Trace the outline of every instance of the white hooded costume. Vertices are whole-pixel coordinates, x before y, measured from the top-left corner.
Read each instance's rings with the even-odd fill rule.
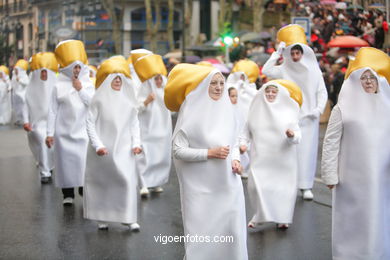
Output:
[[[45,140],[47,132],[47,120],[49,108],[49,103],[52,96],[52,92],[56,82],[56,72],[58,69],[58,64],[53,53],[39,53],[34,55],[33,56],[31,62],[31,78],[26,90],[24,111],[23,115],[24,123],[29,123],[32,129],[32,130],[27,133],[29,146],[35,159],[38,163],[39,170],[42,177],[47,177],[51,176],[51,171],[54,167],[54,160],[53,149],[49,149],[45,144]],[[47,80],[45,81],[40,79],[42,70],[47,70]]]
[[[58,76],[56,85],[53,91],[49,110],[47,136],[54,136],[54,145],[56,174],[55,175],[56,185],[61,188],[67,188],[83,186],[84,182],[85,167],[88,144],[88,137],[86,129],[86,121],[89,105],[94,93],[94,87],[89,77],[89,71],[88,66],[84,64],[87,62],[86,55],[82,42],[74,40],[69,40],[58,43],[55,52],[57,60],[60,65],[60,72]],[[73,69],[76,65],[82,66],[78,78],[82,83],[82,88],[79,92],[72,85]]]
[[[10,123],[12,115],[11,98],[11,89],[9,75],[8,76],[9,70],[4,66],[0,66],[0,73],[2,74],[2,78],[0,80],[0,125],[2,125]]]
[[[301,89],[303,94],[303,102],[300,114],[300,128],[302,132],[302,139],[298,146],[298,188],[303,189],[311,189],[313,185],[316,171],[319,134],[319,120],[320,114],[324,111],[327,100],[327,92],[323,77],[313,50],[306,44],[292,41],[287,43],[287,47],[283,50],[284,43],[281,43],[280,50],[273,53],[268,61],[264,65],[262,71],[267,77],[285,79],[290,80],[297,84]],[[297,44],[301,46],[303,50],[302,58],[298,62],[294,62],[291,57],[291,48]],[[281,29],[278,33],[278,38],[283,41],[286,38],[284,32],[291,33],[288,30],[297,26],[302,29],[303,38],[305,36],[303,30],[299,25],[290,25]],[[283,63],[277,67],[276,65],[281,53],[283,56]]]
[[[336,185],[333,192],[332,224],[332,245],[333,259],[338,260],[344,259],[365,260],[381,260],[390,259],[390,140],[388,136],[390,131],[389,113],[390,109],[390,60],[387,54],[373,48],[361,48],[357,54],[356,60],[350,62],[346,77],[340,92],[338,103],[333,109],[328,126],[324,141],[322,157],[322,178],[327,185]],[[366,93],[362,86],[360,77],[366,70],[370,70],[378,80],[378,93]]]
[[[186,252],[185,259],[189,260],[214,259],[247,259],[245,206],[243,189],[240,177],[232,172],[232,159],[239,160],[238,146],[225,160],[207,158],[208,148],[230,145],[232,149],[235,143],[237,127],[235,119],[231,116],[234,112],[225,87],[221,98],[216,101],[210,98],[208,91],[211,78],[220,71],[208,67],[186,64],[180,64],[175,66],[168,76],[168,83],[165,89],[165,103],[169,109],[176,111],[180,108],[178,119],[173,136],[173,145],[174,161],[179,180],[181,205],[184,229],[184,236],[192,237],[191,241],[185,241],[185,248]],[[208,237],[212,240],[216,236],[226,235],[235,238],[233,243],[198,243],[193,240],[196,235]],[[184,86],[192,86],[191,90],[187,88],[180,90]]]
[[[256,223],[272,222],[288,224],[292,222],[296,198],[297,188],[297,173],[298,169],[297,152],[296,144],[300,142],[301,136],[298,123],[299,119],[300,105],[302,101],[302,96],[299,87],[290,81],[284,80],[273,80],[264,85],[255,97],[251,105],[248,116],[248,120],[244,130],[240,136],[240,143],[244,141],[244,143],[251,142],[251,150],[250,154],[251,162],[251,169],[248,181],[248,193],[253,208],[255,212],[251,222]],[[265,91],[268,86],[273,86],[278,89],[278,93],[274,101],[270,102],[266,99]],[[294,137],[288,138],[285,133],[288,128],[294,132]]]
[[[139,58],[135,64],[135,68],[142,82],[137,98],[138,102],[140,127],[141,131],[141,136],[143,147],[143,153],[137,158],[137,162],[140,176],[141,186],[149,188],[161,186],[168,182],[171,165],[171,149],[172,127],[171,113],[166,107],[164,103],[164,88],[167,81],[166,74],[166,70],[160,55],[150,55]],[[151,92],[155,94],[155,100],[150,103],[145,107],[144,102]],[[156,85],[155,80],[156,75],[160,75],[164,81],[159,89]]]
[[[140,133],[137,115],[137,103],[127,63],[124,58],[113,57],[100,65],[97,75],[97,91],[91,102],[87,123],[88,134],[91,142],[91,146],[88,151],[84,191],[84,218],[107,222],[132,223],[137,222],[137,176],[135,166],[135,157],[131,148],[140,147]],[[111,83],[118,76],[122,79],[122,85],[119,91],[112,89]],[[99,156],[95,153],[101,148],[105,148],[109,151],[107,155]]]
[[[12,92],[13,93],[12,98],[13,119],[16,124],[23,124],[23,109],[25,100],[25,96],[26,88],[29,82],[29,77],[27,74],[28,62],[24,60],[19,60],[15,65],[14,69],[12,72],[12,78],[11,82]],[[18,75],[16,75],[16,70],[18,71]]]

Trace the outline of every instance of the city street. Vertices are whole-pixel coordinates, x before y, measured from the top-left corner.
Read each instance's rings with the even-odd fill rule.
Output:
[[[178,182],[173,168],[169,184],[165,186],[164,192],[144,200],[139,200],[139,223],[141,228],[139,233],[131,233],[128,228],[119,224],[109,225],[109,231],[99,231],[95,222],[83,219],[82,198],[77,195],[73,207],[63,207],[61,191],[52,184],[41,185],[35,163],[27,144],[26,134],[22,129],[2,126],[0,132],[0,259],[183,259],[185,246],[181,243],[169,243],[165,245],[155,242],[155,236],[164,235],[183,235]],[[331,192],[321,183],[316,181],[314,189],[315,201],[305,202],[298,196],[297,201],[294,222],[287,231],[276,230],[275,225],[270,224],[248,232],[248,245],[249,259],[275,260],[284,259],[290,260],[331,259]],[[246,193],[247,219],[251,217],[251,211]],[[321,126],[321,137],[325,127]],[[243,180],[245,191],[247,182]],[[208,216],[204,216],[206,222]]]

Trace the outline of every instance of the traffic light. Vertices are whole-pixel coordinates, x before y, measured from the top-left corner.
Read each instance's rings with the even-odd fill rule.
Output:
[[[229,46],[233,44],[233,37],[232,37],[229,35],[224,35],[222,39],[225,46]]]

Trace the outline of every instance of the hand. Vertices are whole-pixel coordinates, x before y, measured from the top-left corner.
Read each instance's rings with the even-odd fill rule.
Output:
[[[45,141],[46,144],[48,148],[51,148],[54,144],[54,138],[50,136],[48,136]]]
[[[327,185],[327,187],[331,190],[336,186],[334,185]]]
[[[286,132],[286,136],[289,138],[295,137],[293,136],[295,135],[293,130],[289,129],[287,129]]]
[[[82,89],[82,85],[79,79],[74,77],[73,76],[72,81],[73,87],[78,91],[80,91]]]
[[[222,147],[219,147],[208,149],[208,157],[209,159],[213,158],[218,159],[226,159],[230,151],[230,150],[229,146],[224,146],[226,147],[220,146]]]
[[[280,42],[278,47],[277,52],[279,55],[282,55],[283,52],[286,47],[286,46],[285,42],[281,41],[283,42]]]
[[[233,160],[232,163],[232,169],[233,173],[235,173],[239,175],[241,175],[242,171],[242,167],[239,161],[237,160]]]
[[[240,149],[240,154],[242,154],[246,152],[247,150],[247,146],[246,145],[242,145],[238,148]]]
[[[32,131],[32,128],[30,123],[27,123],[23,124],[23,126],[24,130],[28,132]]]
[[[150,93],[144,102],[145,107],[146,106],[153,101],[154,101],[155,97],[156,97],[155,94],[156,93]]]
[[[108,150],[104,147],[99,149],[96,151],[96,154],[100,156],[108,155]]]
[[[136,155],[142,153],[142,148],[138,147],[136,147],[132,149],[132,152]]]

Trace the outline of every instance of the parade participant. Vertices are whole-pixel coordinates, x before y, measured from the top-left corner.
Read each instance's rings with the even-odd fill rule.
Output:
[[[27,74],[28,67],[28,63],[25,59],[21,59],[16,62],[12,75],[11,85],[12,91],[12,105],[14,121],[15,125],[23,125],[23,110],[25,99],[26,86],[27,86],[29,82],[29,78]]]
[[[287,229],[289,224],[292,223],[297,191],[297,173],[298,167],[296,144],[301,140],[301,135],[298,123],[299,117],[300,107],[302,103],[302,93],[298,86],[293,82],[286,80],[272,80],[263,86],[255,97],[249,110],[248,119],[245,127],[240,137],[240,145],[245,146],[249,141],[251,145],[250,157],[251,161],[251,168],[248,180],[248,192],[250,200],[255,213],[248,225],[252,228],[259,224],[267,222],[273,222],[277,223],[277,228],[283,229]]]
[[[97,69],[96,67],[92,65],[88,65],[89,71],[89,76],[94,86],[96,85],[96,77]]]
[[[87,123],[87,130],[91,142],[91,146],[88,151],[84,191],[84,217],[90,219],[99,221],[98,229],[108,229],[107,222],[116,222],[128,225],[131,230],[139,230],[140,226],[137,223],[137,175],[135,165],[135,155],[142,152],[140,141],[140,132],[137,114],[137,103],[130,75],[130,71],[126,60],[120,56],[115,56],[105,61],[101,64],[97,73],[97,89],[89,107]]]
[[[130,52],[130,55],[127,60],[129,64],[132,80],[134,84],[135,91],[136,97],[138,94],[139,90],[141,86],[141,81],[138,76],[137,73],[134,68],[134,65],[139,58],[146,55],[153,54],[151,51],[144,49],[135,49]]]
[[[4,125],[10,123],[12,115],[11,102],[11,89],[9,75],[9,70],[6,66],[2,65],[0,67],[0,125]]]
[[[79,187],[79,192],[82,196],[82,187],[84,179],[86,156],[88,145],[88,137],[86,129],[86,119],[88,110],[88,106],[94,93],[94,88],[89,76],[89,71],[87,65],[87,56],[82,42],[77,40],[68,40],[59,43],[55,50],[55,55],[60,67],[57,82],[54,88],[49,109],[47,133],[46,143],[50,149],[55,144],[54,154],[56,174],[55,176],[56,186],[62,188],[62,192],[64,197],[63,203],[65,206],[73,204],[74,194],[74,187]]]
[[[24,111],[23,115],[24,121],[23,127],[27,132],[29,147],[35,159],[38,163],[38,166],[41,178],[41,183],[45,184],[51,182],[51,172],[54,167],[53,149],[49,149],[45,144],[45,140],[47,131],[47,120],[50,100],[52,96],[52,91],[56,83],[56,74],[58,70],[58,63],[55,57],[54,53],[46,52],[33,55],[30,62],[31,74],[30,82],[26,90]]]
[[[301,189],[304,200],[313,200],[312,188],[316,171],[319,134],[319,120],[320,114],[324,111],[327,100],[327,92],[320,68],[313,50],[307,45],[306,36],[302,27],[294,24],[281,28],[278,32],[277,37],[280,42],[278,50],[272,54],[270,58],[265,64],[262,71],[267,77],[291,80],[301,88],[303,96],[303,102],[300,114],[300,128],[302,132],[302,139],[298,146],[298,188]],[[281,55],[284,62],[280,65],[276,65]]]
[[[334,188],[332,214],[333,223],[332,228],[332,247],[333,259],[390,259],[390,210],[390,188],[390,148],[388,134],[390,130],[390,122],[387,117],[390,110],[390,58],[382,51],[372,48],[361,48],[358,52],[355,60],[350,62],[340,93],[337,105],[333,108],[324,140],[322,156],[322,178],[330,189]]]
[[[168,182],[171,165],[171,147],[172,129],[171,114],[164,104],[164,89],[167,80],[166,76],[167,72],[161,56],[152,54],[140,58],[135,62],[134,67],[137,74],[142,83],[137,97],[138,103],[140,127],[141,131],[141,137],[143,145],[143,154],[138,157],[137,160],[140,178],[141,190],[141,196],[147,196],[149,193],[148,187],[154,192],[163,192],[162,186]]]
[[[180,193],[184,232],[190,239],[185,241],[185,259],[247,259],[244,194],[240,178],[237,174],[240,170],[238,146],[234,150],[234,154],[231,153],[237,136],[233,108],[224,85],[224,78],[218,70],[209,67],[187,64],[179,64],[174,67],[169,75],[164,97],[166,106],[172,111],[179,111],[178,119],[173,136],[173,147],[174,161],[180,185]],[[195,236],[212,237],[228,234],[234,237],[234,243],[200,243],[195,240]]]

